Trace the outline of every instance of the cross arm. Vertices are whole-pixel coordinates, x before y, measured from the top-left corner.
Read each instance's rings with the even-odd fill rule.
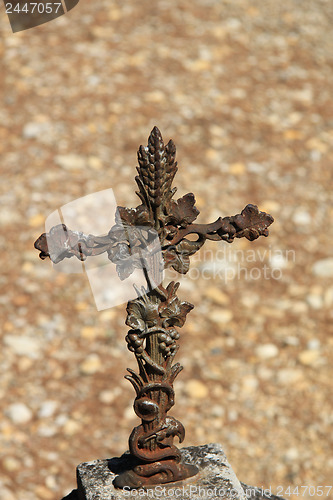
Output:
[[[220,216],[215,222],[208,224],[191,224],[184,228],[178,230],[177,234],[172,237],[171,241],[169,241],[169,245],[174,245],[180,242],[187,234],[197,234],[200,238],[218,241],[221,240],[231,242],[236,238],[244,237],[251,241],[255,240],[260,236],[268,236],[268,228],[274,221],[273,217],[269,214],[260,211],[256,205],[248,204],[241,213],[234,216],[230,216],[222,218]]]
[[[274,221],[272,216],[259,210],[256,205],[249,204],[238,215],[219,218],[211,224],[198,224],[194,222],[199,214],[193,193],[189,193],[176,200],[172,199],[177,190],[171,186],[177,170],[177,164],[175,160],[176,148],[171,140],[165,146],[160,131],[155,126],[149,137],[147,147],[139,146],[137,174],[136,181],[139,189],[137,193],[142,204],[133,209],[118,207],[116,213],[116,222],[107,235],[99,236],[89,235],[76,231],[72,231],[62,224],[54,227],[47,233],[43,233],[35,243],[35,248],[39,250],[41,259],[49,258],[55,263],[74,256],[83,261],[89,256],[99,255],[107,251],[109,260],[116,263],[132,269],[134,256],[134,267],[141,267],[140,258],[140,250],[157,234],[162,252],[165,267],[171,267],[184,275],[189,269],[189,257],[198,251],[206,240],[233,242],[235,238],[244,237],[251,241],[261,236],[268,236],[268,228]],[[189,234],[197,234],[197,240],[187,239]],[[128,275],[127,270],[122,276]],[[132,264],[128,264],[131,258]]]
[[[268,236],[268,228],[274,220],[272,216],[264,212],[260,212],[256,205],[248,204],[239,215],[218,218],[215,222],[208,224],[190,224],[184,227],[173,226],[165,234],[162,246],[162,251],[166,267],[173,267],[181,273],[186,273],[189,265],[189,256],[198,251],[207,239],[217,241],[225,241],[231,243],[236,238],[244,237],[251,241],[255,240],[260,236]],[[116,224],[107,235],[96,236],[68,229],[66,225],[60,224],[51,228],[50,233],[43,233],[36,241],[34,245],[36,249],[40,251],[40,259],[50,258],[53,263],[58,263],[64,259],[74,256],[83,262],[89,256],[95,256],[107,252],[110,261],[124,261],[138,254],[138,267],[140,267],[140,254],[142,240],[135,244],[129,244],[128,233],[123,227],[122,231]],[[196,234],[199,238],[195,241],[191,241],[185,238],[190,234]],[[142,235],[141,231],[137,234]]]

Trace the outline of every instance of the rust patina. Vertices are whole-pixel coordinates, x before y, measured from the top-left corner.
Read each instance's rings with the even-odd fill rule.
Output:
[[[132,384],[136,392],[134,407],[135,413],[141,420],[141,424],[134,428],[129,438],[130,466],[115,478],[115,486],[133,488],[177,481],[193,476],[198,472],[197,467],[182,462],[180,452],[173,442],[176,436],[182,443],[186,431],[179,421],[167,414],[174,404],[173,382],[183,367],[178,363],[173,364],[178,348],[179,328],[183,326],[193,305],[176,297],[179,283],[172,282],[165,286],[153,286],[150,278],[151,272],[156,276],[163,269],[170,267],[182,274],[189,272],[190,256],[196,253],[207,240],[232,242],[236,238],[244,237],[251,241],[262,235],[268,236],[268,228],[273,221],[272,216],[258,210],[257,206],[249,204],[238,215],[221,218],[210,224],[194,224],[199,212],[195,206],[195,198],[192,192],[176,200],[172,199],[177,191],[172,185],[177,169],[175,144],[171,140],[165,146],[159,128],[154,127],[148,140],[148,146],[139,148],[136,180],[139,190],[138,195],[142,203],[134,209],[117,207],[116,222],[107,235],[99,236],[72,231],[63,224],[53,227],[48,234],[42,234],[35,243],[42,259],[49,257],[54,263],[73,256],[81,260],[107,252],[109,260],[116,264],[119,277],[124,280],[137,268],[143,269],[146,277],[146,287],[137,291],[139,297],[128,302],[126,323],[130,328],[126,340],[129,350],[134,353],[138,364],[138,373],[129,368],[126,377]],[[163,262],[146,253],[143,260],[143,251],[157,232],[160,242]],[[195,241],[185,237],[195,234]]]

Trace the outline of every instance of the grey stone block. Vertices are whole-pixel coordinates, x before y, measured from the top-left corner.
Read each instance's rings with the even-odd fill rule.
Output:
[[[128,491],[115,489],[112,482],[118,473],[122,472],[129,463],[129,455],[125,454],[121,457],[108,460],[98,460],[80,464],[77,469],[78,488],[61,500],[111,500],[139,498],[161,499],[166,498],[172,500],[198,499],[202,500],[244,500],[286,500],[259,488],[240,483],[232,470],[220,445],[215,443],[196,447],[190,447],[181,449],[183,461],[198,466],[200,470],[199,474],[185,481],[167,485],[156,486],[146,490],[133,490],[132,494]]]
[[[78,491],[77,489],[78,500],[117,500],[141,498],[154,500],[167,498],[177,500],[200,500],[204,499],[245,500],[247,497],[241,484],[232,469],[220,445],[215,443],[202,446],[181,448],[183,462],[196,465],[199,469],[199,473],[195,476],[184,481],[135,490],[116,489],[112,483],[117,474],[124,470],[129,459],[129,455],[125,453],[122,457],[109,460],[98,460],[80,464],[77,469]],[[252,496],[251,498],[265,498]]]

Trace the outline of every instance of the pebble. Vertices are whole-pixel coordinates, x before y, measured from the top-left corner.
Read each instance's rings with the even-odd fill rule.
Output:
[[[40,485],[35,488],[35,492],[38,497],[42,500],[53,500],[54,498],[54,492],[50,491],[46,486]]]
[[[20,218],[19,214],[15,211],[6,207],[1,207],[0,210],[0,226],[5,226],[19,222]]]
[[[260,298],[258,294],[254,293],[250,294],[246,294],[241,297],[241,303],[246,307],[251,309],[252,308],[260,301]]]
[[[279,350],[275,344],[268,343],[257,347],[256,346],[255,353],[257,357],[263,360],[268,359],[275,357],[279,354]]]
[[[298,460],[300,456],[298,449],[294,447],[292,447],[288,449],[284,455],[283,458],[285,462],[294,462]]]
[[[260,204],[260,210],[265,212],[270,213],[274,216],[280,209],[280,204],[275,200],[265,200],[261,203]]]
[[[257,378],[253,376],[247,376],[243,379],[242,386],[242,390],[246,393],[251,393],[255,392],[258,387],[259,383]]]
[[[28,406],[23,403],[14,403],[8,407],[7,411],[5,412],[10,419],[14,424],[23,424],[28,422],[32,419],[33,415],[31,410],[28,407]]]
[[[45,485],[49,488],[53,490],[55,490],[57,486],[57,479],[54,475],[50,475],[46,477],[45,481]]]
[[[285,369],[280,369],[277,373],[277,380],[279,384],[284,385],[291,385],[298,382],[304,378],[304,376],[302,370],[298,369],[287,368]]]
[[[114,307],[113,309],[105,310],[99,313],[99,319],[103,322],[108,322],[114,320],[117,315],[117,312]]]
[[[5,335],[4,339],[4,343],[11,348],[14,353],[18,355],[23,355],[29,357],[33,359],[37,359],[39,357],[41,348],[40,341],[36,338],[26,336],[10,335]]]
[[[299,345],[299,338],[295,336],[287,336],[284,340],[284,342],[286,345],[297,346]]]
[[[321,296],[320,295],[312,294],[308,294],[306,298],[307,303],[314,309],[321,309],[323,306],[323,300]]]
[[[226,411],[225,408],[221,405],[214,405],[211,409],[211,415],[214,417],[220,418],[224,417]]]
[[[22,357],[18,359],[17,363],[18,369],[20,372],[24,372],[28,370],[34,365],[34,361],[31,358],[23,356]]]
[[[214,287],[208,287],[204,292],[204,296],[208,298],[218,305],[224,306],[230,303],[230,299],[228,295],[220,290],[218,287],[212,286]]]
[[[297,301],[290,302],[291,309],[294,314],[303,314],[307,313],[308,309],[308,307],[307,303],[299,300],[295,300]]]
[[[90,156],[88,159],[88,166],[93,169],[96,170],[101,170],[103,167],[103,163],[99,157],[94,156]]]
[[[87,164],[87,160],[83,157],[75,154],[69,154],[67,155],[56,155],[54,160],[56,164],[65,170],[80,170],[85,168]]]
[[[66,435],[71,436],[75,434],[81,430],[81,426],[77,421],[70,419],[68,419],[64,425],[62,430]]]
[[[48,122],[27,122],[23,128],[22,134],[25,139],[39,139],[45,134],[49,132],[51,128],[51,124]]]
[[[279,253],[274,254],[274,253],[270,256],[269,261],[270,265],[272,269],[284,269],[288,267],[288,261],[284,255]]]
[[[6,470],[10,472],[15,471],[20,469],[21,465],[21,464],[16,458],[11,456],[7,456],[2,460],[2,464],[5,469]]]
[[[209,392],[207,386],[202,382],[198,380],[194,379],[192,379],[187,382],[185,386],[185,391],[188,396],[195,399],[203,399],[207,397]]]
[[[123,417],[124,419],[129,420],[134,419],[136,415],[135,414],[132,403],[130,405],[126,407],[123,413]]]
[[[320,340],[315,338],[310,340],[309,340],[307,344],[307,349],[312,350],[319,350],[321,345]]]
[[[36,214],[29,218],[29,219],[28,223],[30,227],[34,228],[38,228],[45,225],[45,214]]]
[[[229,170],[230,174],[238,176],[240,176],[244,174],[246,170],[246,168],[245,164],[238,162],[239,163],[234,163],[229,166]]]
[[[301,286],[297,284],[292,283],[288,288],[288,293],[289,295],[294,297],[299,296],[301,297],[304,296],[307,290],[307,288],[303,286]]]
[[[101,370],[102,366],[102,363],[100,357],[96,354],[92,354],[88,355],[86,359],[79,365],[80,372],[85,375],[91,375],[96,373]]]
[[[312,268],[312,272],[315,276],[320,277],[326,278],[333,277],[333,258],[325,258],[327,259],[322,259],[315,262]]]
[[[292,218],[292,219],[296,226],[298,225],[305,226],[311,224],[312,219],[311,214],[307,211],[303,209],[297,209],[294,214]]]
[[[117,396],[117,395],[116,391],[108,390],[103,390],[99,395],[99,399],[102,403],[107,404],[109,404],[113,402]]]
[[[318,361],[320,356],[320,351],[318,350],[309,349],[302,351],[298,356],[298,361],[299,359],[300,363],[306,366],[314,366],[316,365]]]
[[[235,338],[231,337],[229,337],[225,339],[225,345],[229,347],[234,347],[236,343],[236,342]]]
[[[209,317],[213,321],[218,324],[223,324],[227,323],[232,320],[233,316],[232,310],[224,309],[213,310]]]
[[[57,416],[54,421],[56,425],[60,427],[65,425],[68,420],[68,416],[65,414],[61,414]]]
[[[331,307],[333,304],[333,287],[329,287],[324,293],[324,303],[326,307]]]
[[[235,422],[238,418],[238,414],[237,410],[231,409],[229,409],[227,415],[229,423],[230,422]]]
[[[247,166],[248,170],[250,173],[261,174],[265,171],[265,165],[255,162],[249,162]]]
[[[211,277],[218,278],[224,282],[232,281],[236,276],[237,267],[236,263],[232,263],[227,259],[220,259],[216,260],[208,261],[199,266],[199,268],[204,278],[208,275]]]
[[[54,400],[47,400],[42,403],[38,412],[38,417],[41,418],[47,418],[51,417],[54,413],[58,406],[58,402]]]
[[[17,500],[17,496],[14,495],[8,488],[2,487],[1,488],[1,499],[4,500]]]
[[[81,329],[81,336],[86,339],[90,339],[92,340],[96,338],[100,335],[100,332],[96,327],[92,326],[86,326]]]
[[[41,424],[38,428],[38,435],[42,437],[50,437],[54,436],[57,432],[58,431],[56,426],[52,425],[48,425]]]

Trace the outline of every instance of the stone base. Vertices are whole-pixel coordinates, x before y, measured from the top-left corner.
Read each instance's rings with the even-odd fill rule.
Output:
[[[119,458],[115,458],[108,460],[98,460],[80,464],[77,468],[77,475],[78,489],[74,491],[63,500],[119,500],[135,498],[143,498],[155,500],[160,500],[164,498],[176,500],[200,500],[204,499],[211,500],[219,499],[224,500],[285,500],[273,495],[266,495],[261,489],[249,487],[240,483],[227,460],[222,448],[219,444],[214,443],[202,446],[182,448],[181,451],[183,463],[194,465],[199,468],[199,473],[191,478],[182,481],[133,490],[115,488],[113,482],[116,476],[125,470],[130,458],[128,453]]]

